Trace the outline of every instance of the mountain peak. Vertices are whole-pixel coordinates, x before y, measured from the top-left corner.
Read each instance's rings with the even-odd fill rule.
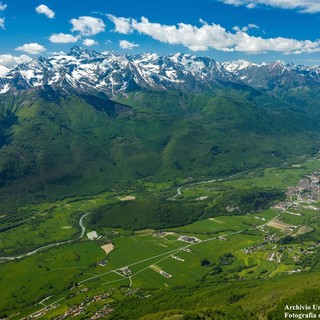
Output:
[[[73,46],[70,50],[68,54],[69,55],[78,56],[84,53],[85,53],[85,49],[82,48],[78,46]]]
[[[68,56],[72,56],[78,58],[82,57],[83,58],[94,58],[98,56],[99,56],[103,55],[93,50],[84,49],[78,46],[75,46],[71,48],[68,54]]]

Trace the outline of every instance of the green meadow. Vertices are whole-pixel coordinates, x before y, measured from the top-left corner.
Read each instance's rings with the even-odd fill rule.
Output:
[[[29,206],[21,208],[21,212],[26,212],[29,217],[24,223],[16,225],[15,223],[4,225],[0,231],[0,256],[9,256],[14,254],[27,252],[44,245],[67,240],[74,238],[80,235],[79,219],[85,212],[90,212],[98,207],[117,200],[114,194],[110,192],[101,194],[87,198],[77,198],[69,199],[52,203],[37,205],[33,207]]]
[[[222,216],[214,217],[204,220],[198,221],[192,224],[185,226],[177,228],[171,230],[182,234],[196,234],[200,236],[213,235],[227,233],[236,231],[247,230],[265,222],[257,219],[256,220],[256,215],[252,214],[251,215],[239,216]],[[277,216],[274,212],[271,217]]]

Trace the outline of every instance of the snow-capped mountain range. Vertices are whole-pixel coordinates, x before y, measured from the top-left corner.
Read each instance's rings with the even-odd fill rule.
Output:
[[[226,62],[222,63],[223,67],[238,78],[238,79],[251,86],[258,89],[271,90],[276,89],[274,88],[293,89],[311,87],[316,87],[320,86],[320,66],[315,66],[309,67],[304,65],[286,64],[282,61],[278,61],[270,63],[264,63],[258,64],[242,60],[231,62]]]
[[[320,86],[320,67],[299,66],[280,62],[257,64],[242,60],[231,62],[220,63],[208,57],[199,57],[192,55],[179,53],[166,56],[160,56],[156,54],[122,55],[110,52],[99,53],[94,51],[86,50],[74,46],[68,54],[55,55],[48,58],[40,57],[31,61],[16,66],[10,69],[0,66],[0,94],[49,85],[54,87],[73,88],[79,90],[101,91],[111,96],[145,88],[154,89],[177,89],[189,91],[209,90],[213,88],[222,87],[232,84],[245,84],[260,89],[271,90],[276,86],[285,88],[315,86]]]

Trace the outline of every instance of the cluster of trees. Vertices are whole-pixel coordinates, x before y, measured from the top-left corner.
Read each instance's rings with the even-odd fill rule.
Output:
[[[285,193],[279,189],[271,188],[259,188],[255,187],[253,188],[241,189],[237,189],[226,192],[221,195],[219,199],[217,199],[215,205],[209,209],[205,211],[205,216],[209,217],[213,215],[224,214],[233,214],[231,215],[240,214],[244,214],[264,210],[270,208],[275,202],[281,201],[285,199]]]
[[[107,205],[96,209],[91,217],[91,223],[97,228],[109,227],[114,228],[123,228],[127,230],[139,230],[147,228],[160,229],[185,225],[196,221],[203,214],[203,207],[199,204],[195,203],[191,204],[186,204],[179,202],[173,202],[152,198],[147,199],[138,199],[134,201],[125,201],[114,204]]]
[[[185,320],[206,320],[210,319],[219,320],[247,320],[251,318],[252,317],[248,317],[247,313],[243,311],[244,310],[240,307],[234,307],[229,305],[213,309],[208,309],[198,312],[189,312],[184,315],[182,319]]]
[[[284,319],[284,312],[286,305],[290,306],[301,305],[306,305],[311,306],[316,305],[320,305],[320,289],[305,289],[292,296],[284,299],[274,308],[267,314],[267,320],[280,320]],[[320,314],[320,310],[316,310],[312,309],[311,312],[317,315],[319,319]],[[310,311],[305,311],[288,311],[288,313],[307,313]]]

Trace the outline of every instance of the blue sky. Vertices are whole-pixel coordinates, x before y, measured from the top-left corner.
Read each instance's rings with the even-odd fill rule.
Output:
[[[43,0],[37,1],[5,0],[0,3],[0,65],[10,66],[40,55],[47,56],[60,51],[68,52],[72,46],[77,45],[98,51],[113,51],[121,53],[130,53],[155,52],[161,54],[168,54],[178,52],[190,53],[203,56],[210,56],[219,61],[243,59],[258,62],[280,60],[301,64],[315,65],[320,63],[320,0],[164,0],[158,1],[134,0],[101,0],[79,1]]]

